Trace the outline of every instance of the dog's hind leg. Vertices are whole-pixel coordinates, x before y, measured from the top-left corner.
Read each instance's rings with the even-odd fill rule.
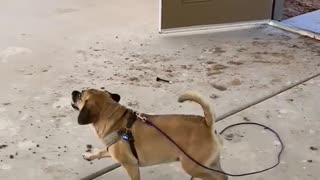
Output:
[[[122,164],[122,165],[126,170],[131,179],[132,180],[140,180],[140,173],[139,166],[134,164]]]
[[[228,178],[228,177],[222,174],[205,169],[202,167],[198,165],[191,160],[186,157],[183,157],[185,158],[180,159],[182,166],[182,167],[187,173],[193,177],[194,177],[193,180],[199,179],[206,180],[227,180]],[[209,166],[214,169],[216,169],[221,171],[221,169],[219,161],[216,161],[212,163],[211,162]]]
[[[210,168],[218,170],[223,172],[220,161],[220,156],[218,156],[217,159],[210,164]],[[223,180],[228,180],[228,176],[225,175],[221,173],[212,171],[212,173],[218,178],[216,179]]]

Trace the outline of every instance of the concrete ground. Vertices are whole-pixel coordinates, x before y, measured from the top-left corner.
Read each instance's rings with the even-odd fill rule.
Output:
[[[0,5],[0,84],[0,179],[78,179],[113,163],[107,159],[89,163],[83,160],[81,155],[86,150],[86,144],[101,146],[89,127],[77,125],[76,120],[77,113],[70,108],[70,94],[72,90],[88,87],[102,88],[121,94],[122,98],[121,103],[143,112],[168,113],[192,113],[201,114],[201,108],[192,104],[179,104],[175,101],[179,95],[189,89],[198,91],[209,99],[218,116],[312,75],[320,73],[320,42],[266,26],[227,32],[212,33],[208,32],[161,35],[157,34],[158,1],[141,0],[139,5],[131,1],[104,1],[66,0],[62,1],[32,0],[27,2],[15,0],[1,0]],[[280,166],[274,170],[255,176],[229,179],[314,179],[320,176],[319,169],[319,122],[319,99],[320,79],[316,78],[304,84],[218,123],[216,129],[221,129],[229,124],[245,120],[264,123],[278,131],[287,146]],[[255,170],[268,166],[273,162],[279,145],[275,138],[263,129],[252,127],[238,127],[227,133],[223,158],[223,166],[226,171],[237,173]],[[160,179],[177,180],[188,178],[176,163],[141,169],[143,179]],[[124,170],[119,169],[98,179],[127,179]],[[156,77],[172,80],[173,84],[155,82]]]

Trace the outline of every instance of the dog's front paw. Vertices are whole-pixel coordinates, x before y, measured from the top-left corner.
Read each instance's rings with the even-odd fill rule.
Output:
[[[86,153],[83,154],[83,159],[88,160],[86,161],[91,161],[95,159],[95,155],[91,153],[86,152]]]

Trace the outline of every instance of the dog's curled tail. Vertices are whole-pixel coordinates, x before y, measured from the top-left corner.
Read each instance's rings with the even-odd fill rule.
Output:
[[[211,128],[212,127],[215,120],[215,114],[211,111],[210,106],[202,97],[201,95],[195,92],[186,92],[186,93],[182,95],[178,98],[178,102],[183,103],[181,102],[189,101],[193,101],[201,105],[202,108],[204,112],[205,120],[206,125]]]

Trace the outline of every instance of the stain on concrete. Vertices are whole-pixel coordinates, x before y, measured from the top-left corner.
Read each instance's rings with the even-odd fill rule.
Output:
[[[9,47],[3,50],[0,50],[0,62],[5,63],[7,63],[8,62],[10,57],[13,56],[27,54],[31,54],[32,52],[32,50],[28,48],[22,47]]]
[[[235,78],[235,80],[234,78],[231,82],[231,85],[236,86],[238,86],[242,84],[240,79]]]
[[[12,169],[12,166],[8,164],[0,164],[0,169],[3,170],[8,170]]]
[[[58,8],[54,11],[58,14],[63,14],[75,12],[80,10],[79,9],[69,8]]]
[[[237,61],[229,61],[228,64],[235,65],[241,65],[245,63],[238,61]]]

